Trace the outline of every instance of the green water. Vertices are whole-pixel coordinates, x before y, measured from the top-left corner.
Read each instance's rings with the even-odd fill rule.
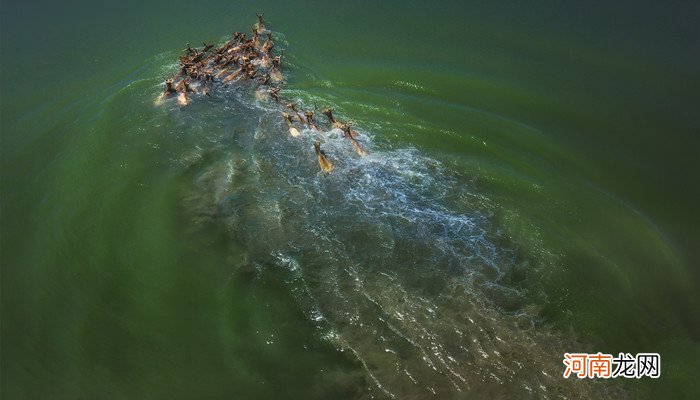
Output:
[[[407,2],[256,2],[122,2],[110,5],[71,1],[59,4],[2,2],[0,73],[2,327],[0,388],[3,398],[386,398],[488,398],[567,397],[696,398],[700,363],[699,141],[697,136],[700,57],[697,7],[598,2],[518,4]],[[262,10],[285,51],[286,96],[310,107],[334,106],[338,115],[355,122],[367,141],[371,157],[362,164],[328,143],[338,173],[323,179],[307,146],[276,136],[280,121],[251,98],[199,101],[187,109],[152,105],[185,42],[218,42],[233,31],[247,29]],[[560,380],[562,353],[575,352],[659,352],[662,358],[662,378],[593,383]],[[422,359],[445,360],[456,357],[432,370]]]

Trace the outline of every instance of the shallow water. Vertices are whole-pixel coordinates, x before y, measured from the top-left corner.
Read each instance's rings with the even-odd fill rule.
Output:
[[[239,5],[207,1],[196,14],[183,5],[129,4],[102,6],[76,2],[63,6],[2,4],[2,394],[9,398],[135,398],[152,397],[338,398],[625,397],[641,398],[692,397],[699,361],[697,215],[699,147],[694,133],[698,62],[696,10],[640,9],[626,6],[541,4],[533,7],[435,4],[289,4]],[[299,139],[289,137],[274,104],[257,100],[249,87],[219,92],[182,110],[171,102],[154,107],[163,76],[172,73],[183,42],[213,42],[249,25],[262,8],[286,53],[286,96],[310,108],[332,106],[340,118],[354,120],[370,155],[358,158],[337,129],[323,134],[323,147],[337,167],[331,175],[319,173],[311,145],[317,134],[306,130]],[[561,380],[563,352],[659,352],[662,356],[662,379],[595,383]]]

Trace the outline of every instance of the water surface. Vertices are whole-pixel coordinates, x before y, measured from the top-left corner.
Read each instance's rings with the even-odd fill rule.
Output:
[[[234,5],[230,2],[99,4],[75,1],[59,5],[34,3],[2,4],[2,167],[2,395],[8,398],[346,398],[577,397],[690,398],[699,391],[694,377],[700,369],[697,234],[699,189],[697,124],[698,56],[697,9],[615,3],[511,5],[381,2]],[[286,52],[286,96],[310,107],[333,106],[340,117],[355,121],[371,154],[357,159],[336,131],[325,135],[324,146],[336,162],[335,174],[318,174],[309,132],[296,141],[286,136],[274,105],[257,101],[249,90],[224,93],[181,110],[173,104],[152,105],[185,42],[215,42],[252,24],[255,12],[264,11]],[[660,380],[590,383],[559,379],[563,352],[660,352],[663,366]]]

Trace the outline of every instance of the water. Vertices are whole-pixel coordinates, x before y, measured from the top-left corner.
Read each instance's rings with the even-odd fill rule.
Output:
[[[369,398],[570,397],[693,398],[700,368],[698,278],[698,143],[695,134],[698,82],[697,8],[667,9],[662,6],[542,3],[532,6],[471,4],[325,3],[240,5],[207,1],[194,10],[190,3],[97,5],[73,1],[63,5],[2,4],[2,253],[2,398]],[[286,52],[286,96],[311,108],[333,106],[340,117],[355,121],[370,155],[359,159],[336,130],[324,135],[324,148],[337,166],[331,175],[320,174],[311,147],[313,132],[289,138],[273,104],[256,101],[250,90],[230,91],[181,109],[173,104],[152,105],[185,42],[216,41],[253,23],[255,12],[264,11]],[[563,352],[661,352],[662,379],[597,383],[560,380]]]

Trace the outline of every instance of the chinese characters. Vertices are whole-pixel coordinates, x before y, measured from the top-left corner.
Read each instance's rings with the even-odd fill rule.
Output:
[[[598,352],[597,354],[579,353],[565,353],[563,362],[566,368],[563,374],[563,378],[568,378],[572,375],[582,378],[601,378],[605,379],[621,377],[626,378],[640,378],[645,377],[656,378],[660,377],[660,355],[657,353],[639,353],[633,356],[629,353],[619,353],[617,358],[610,354],[605,354]]]

